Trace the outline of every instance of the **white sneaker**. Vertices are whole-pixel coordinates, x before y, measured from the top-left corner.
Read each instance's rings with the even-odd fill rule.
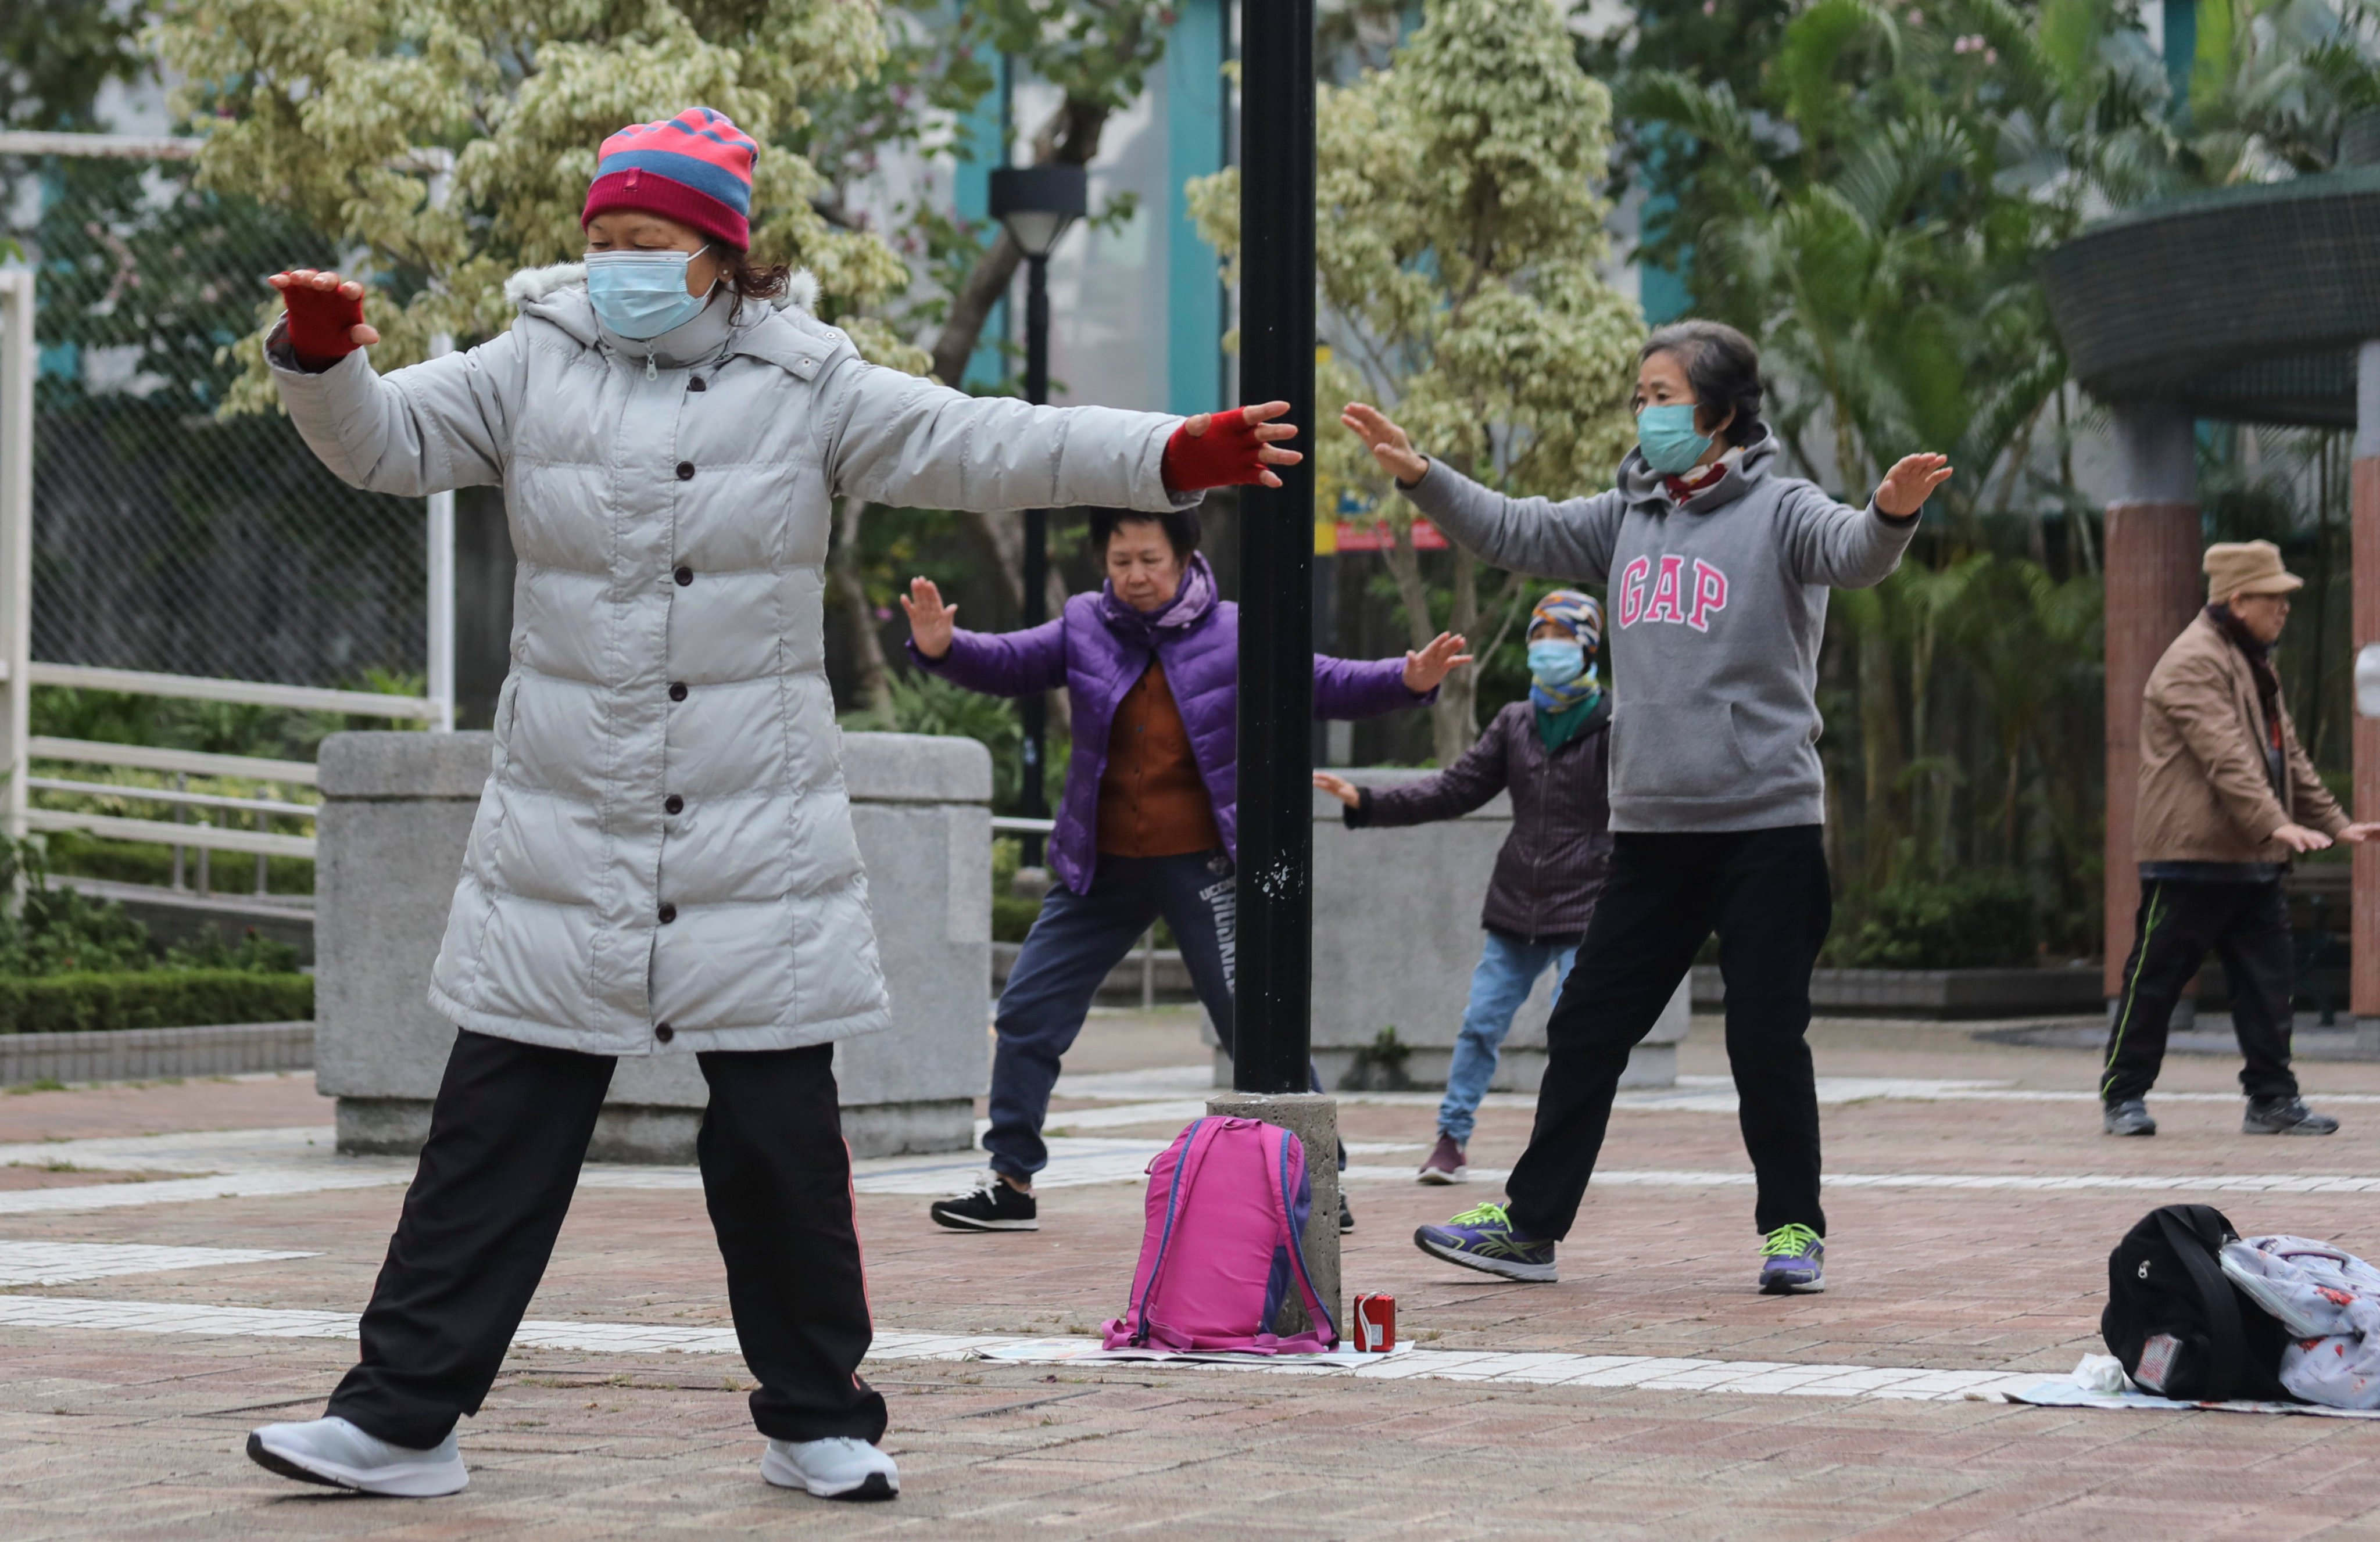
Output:
[[[333,1416],[308,1422],[267,1425],[250,1432],[246,1450],[252,1461],[276,1474],[302,1481],[389,1496],[432,1497],[458,1492],[468,1485],[468,1475],[453,1431],[435,1448],[419,1450],[397,1446],[375,1438],[344,1418]]]
[[[833,1438],[800,1442],[769,1440],[761,1464],[762,1477],[774,1486],[805,1489],[815,1497],[853,1500],[890,1500],[899,1492],[899,1478],[894,1460],[872,1444],[854,1438]]]

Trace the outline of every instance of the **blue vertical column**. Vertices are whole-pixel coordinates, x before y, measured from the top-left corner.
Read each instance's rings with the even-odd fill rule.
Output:
[[[1664,128],[1649,124],[1640,131],[1645,136],[1646,152],[1644,162],[1645,190],[1638,213],[1640,234],[1646,242],[1658,238],[1678,207],[1665,163]],[[1692,306],[1684,271],[1692,258],[1690,248],[1681,253],[1677,269],[1663,268],[1648,261],[1639,263],[1639,304],[1647,325],[1657,327],[1686,315]]]
[[[1008,165],[1011,141],[1012,102],[1010,61],[1004,55],[996,60],[998,85],[958,122],[955,140],[961,153],[954,167],[953,212],[961,221],[982,222],[989,219],[989,176],[992,169]],[[1011,373],[1001,345],[1011,337],[1009,303],[1004,296],[992,309],[962,380],[949,383],[962,388],[997,388]]]
[[[1221,74],[1229,18],[1221,0],[1183,0],[1166,52],[1168,184],[1165,212],[1167,278],[1167,395],[1170,411],[1188,416],[1222,405],[1227,378],[1221,346],[1225,310],[1215,251],[1201,239],[1189,216],[1183,188],[1189,179],[1213,174],[1225,164],[1224,83]]]
[[[2197,57],[2199,31],[2196,0],[2162,0],[2163,60],[2169,89],[2168,117],[2177,124],[2187,124],[2192,83]]]

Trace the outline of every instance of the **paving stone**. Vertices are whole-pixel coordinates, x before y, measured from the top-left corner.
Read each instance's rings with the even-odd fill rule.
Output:
[[[1500,1360],[1507,1379],[1265,1375],[1232,1370],[895,1359],[868,1368],[888,1397],[907,1492],[892,1506],[832,1506],[760,1485],[735,1357],[627,1351],[730,1327],[711,1232],[694,1188],[583,1188],[530,1317],[573,1327],[553,1348],[519,1348],[465,1440],[474,1487],[448,1501],[373,1501],[298,1489],[250,1466],[238,1449],[250,1424],[312,1414],[354,1352],[343,1338],[222,1338],[0,1326],[0,1534],[13,1538],[419,1537],[1107,1536],[1786,1538],[2380,1536],[2375,1432],[2349,1421],[2030,1409],[1999,1403],[1777,1395],[1884,1379],[1920,1391],[1983,1374],[2065,1372],[2095,1341],[2107,1248],[2161,1194],[2143,1189],[1837,1187],[1829,1192],[1831,1290],[1818,1298],[1757,1297],[1748,1188],[1606,1184],[1592,1190],[1559,1286],[1508,1286],[1457,1273],[1414,1250],[1410,1229],[1495,1193],[1487,1183],[1451,1191],[1358,1175],[1350,1190],[1360,1224],[1343,1249],[1348,1287],[1394,1293],[1402,1332],[1434,1351],[1610,1359],[1561,1386],[1510,1379],[1572,1360]],[[1826,1110],[1828,1166],[1834,1174],[1994,1176],[2380,1178],[2380,1102],[2331,1102],[2347,1129],[2325,1142],[2240,1138],[2230,1066],[2176,1060],[2156,1140],[2113,1142],[2096,1133],[2087,1054],[1979,1045],[1955,1030],[1823,1024],[1815,1040],[1827,1077],[2006,1083],[1991,1096],[1869,1099]],[[119,1258],[128,1247],[298,1254],[19,1287],[7,1296],[353,1316],[368,1295],[403,1190],[391,1185],[0,1217],[0,1271],[14,1242],[55,1245],[26,1260]],[[919,1197],[863,1193],[858,1203],[880,1331],[1050,1338],[1088,1331],[1122,1307],[1141,1224],[1135,1185],[1049,1189],[1040,1234],[978,1238],[931,1227]],[[325,1122],[310,1087],[256,1081],[0,1099],[0,1142]],[[1742,1172],[1733,1119],[1709,1111],[1625,1109],[1614,1116],[1608,1171]],[[2332,1235],[2376,1253],[2369,1193],[2224,1191],[2216,1199],[2243,1226]],[[1095,1075],[1177,1063],[1184,1022],[1096,1019],[1078,1063]],[[1357,1158],[1389,1173],[1421,1159],[1434,1099],[1342,1105],[1349,1141],[1405,1149]],[[1527,1136],[1526,1107],[1491,1104],[1471,1154],[1481,1167],[1508,1167]],[[2307,1066],[2310,1098],[2380,1098],[2380,1066]],[[1688,1078],[1724,1070],[1706,1021],[1682,1054]],[[1101,1126],[1099,1135],[1172,1136],[1163,1121]],[[1642,1385],[1653,1356],[1733,1368],[1678,1367]],[[1699,1385],[1755,1373],[1767,1393]]]

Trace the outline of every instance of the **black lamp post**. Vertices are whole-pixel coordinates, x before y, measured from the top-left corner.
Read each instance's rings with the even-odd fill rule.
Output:
[[[1069,227],[1087,212],[1087,174],[1080,164],[1047,163],[994,169],[990,175],[990,212],[1002,223],[1025,257],[1027,265],[1026,394],[1031,404],[1045,405],[1048,396],[1048,331],[1047,263],[1051,251]],[[1022,812],[1026,818],[1047,817],[1043,765],[1046,729],[1046,695],[1035,692],[1019,699],[1023,726]],[[1022,577],[1021,621],[1028,629],[1047,620],[1047,510],[1026,511]],[[1040,867],[1044,859],[1044,838],[1037,834],[1023,837],[1022,866]]]
[[[1288,402],[1304,462],[1277,469],[1281,487],[1241,488],[1238,762],[1239,849],[1234,1085],[1242,1093],[1304,1093],[1309,1085],[1312,866],[1311,777],[1316,300],[1314,0],[1241,0],[1243,78],[1241,93],[1241,400]]]

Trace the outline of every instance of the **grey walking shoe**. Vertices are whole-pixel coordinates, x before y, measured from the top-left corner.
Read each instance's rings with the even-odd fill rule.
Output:
[[[251,1460],[273,1473],[305,1482],[388,1496],[435,1497],[457,1492],[468,1485],[468,1474],[459,1456],[455,1435],[451,1430],[438,1446],[424,1450],[398,1447],[370,1435],[343,1417],[331,1416],[307,1422],[267,1425],[249,1433],[246,1450]]]
[[[2242,1134],[2259,1135],[2325,1136],[2336,1133],[2340,1126],[2338,1119],[2313,1112],[2300,1097],[2249,1099],[2243,1118]]]
[[[2103,1130],[2109,1135],[2148,1137],[2156,1135],[2157,1126],[2146,1109],[2144,1100],[2129,1098],[2106,1105],[2103,1115]]]
[[[849,1500],[891,1500],[899,1493],[899,1478],[895,1461],[870,1442],[853,1438],[831,1438],[800,1442],[769,1440],[760,1465],[764,1480],[776,1487],[803,1489],[819,1498]]]

